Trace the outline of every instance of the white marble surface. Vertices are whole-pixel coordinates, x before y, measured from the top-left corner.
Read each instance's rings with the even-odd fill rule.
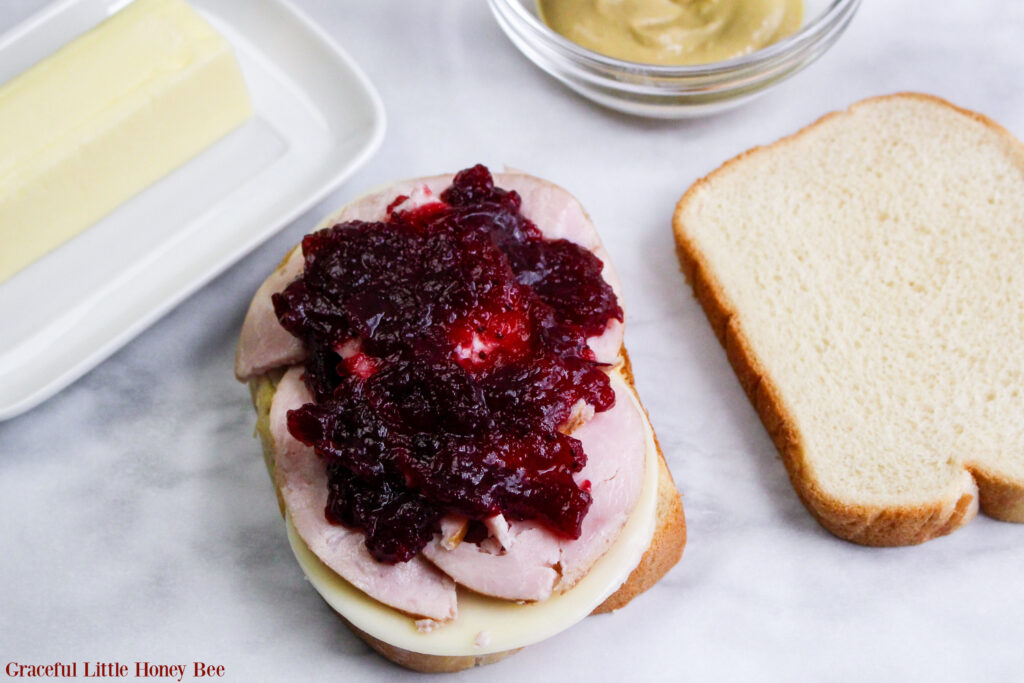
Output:
[[[232,681],[404,679],[411,676],[373,655],[345,629],[305,582],[290,553],[255,440],[247,391],[231,377],[234,341],[250,294],[283,253],[325,213],[363,190],[393,179],[461,168],[477,161],[515,166],[556,181],[580,196],[601,230],[622,277],[628,308],[627,336],[638,384],[684,497],[691,537],[682,561],[660,584],[617,615],[594,618],[499,665],[459,675],[462,680],[991,680],[1024,680],[1024,528],[981,518],[952,536],[914,548],[871,550],[837,540],[819,528],[796,499],[774,451],[677,268],[668,224],[675,201],[690,183],[736,153],[778,137],[864,96],[907,89],[936,93],[994,118],[1024,137],[1024,4],[999,0],[946,3],[868,0],[838,45],[811,67],[745,109],[694,122],[648,122],[606,112],[571,94],[526,61],[501,34],[481,0],[304,1],[299,4],[353,54],[377,84],[389,112],[389,132],[380,154],[347,184],[69,389],[28,414],[0,425],[0,664],[59,660],[185,662],[201,659],[223,665]],[[0,5],[0,31],[43,4],[34,0],[5,0]]]

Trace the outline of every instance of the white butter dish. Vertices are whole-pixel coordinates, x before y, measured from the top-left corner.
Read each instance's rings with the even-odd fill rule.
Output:
[[[253,119],[132,199],[82,233],[0,285],[0,420],[10,418],[40,403],[91,369],[184,299],[326,195],[370,158],[384,137],[384,110],[376,91],[349,56],[284,0],[189,0],[192,5],[233,45],[256,111]],[[0,82],[5,82],[128,4],[123,0],[60,0],[0,36]]]

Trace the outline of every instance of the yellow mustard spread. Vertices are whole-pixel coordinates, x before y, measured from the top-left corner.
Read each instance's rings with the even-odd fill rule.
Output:
[[[802,23],[803,0],[537,0],[541,17],[552,29],[584,47],[605,55],[629,61],[661,65],[688,65],[715,62],[751,53],[796,32]]]

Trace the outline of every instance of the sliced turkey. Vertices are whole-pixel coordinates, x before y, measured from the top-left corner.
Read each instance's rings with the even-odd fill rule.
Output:
[[[378,562],[367,551],[363,532],[328,523],[325,515],[328,487],[325,465],[312,449],[298,442],[288,431],[286,422],[287,412],[313,400],[301,379],[302,369],[294,366],[285,373],[276,390],[270,409],[270,430],[274,443],[276,478],[285,504],[297,532],[313,553],[330,568],[361,591],[381,602],[406,613],[439,621],[450,620],[456,616],[456,590],[453,582],[419,555],[406,563],[391,564]]]
[[[271,300],[273,294],[280,292],[302,273],[303,265],[301,249],[295,249],[282,266],[276,269],[258,290],[251,303],[244,322],[237,353],[235,372],[239,379],[244,380],[260,375],[273,368],[291,365],[302,361],[305,356],[302,344],[279,325]],[[547,239],[567,239],[592,251],[604,264],[602,275],[621,302],[621,286],[595,229],[579,202],[561,187],[533,177],[512,172],[494,176],[495,185],[519,193],[523,198],[521,213],[535,223]],[[354,220],[375,221],[385,219],[389,205],[400,195],[409,198],[396,209],[411,209],[433,201],[450,185],[453,176],[446,175],[400,182],[357,199],[325,221],[323,227]],[[616,362],[623,341],[623,324],[612,318],[603,333],[587,340],[599,361],[612,364]]]
[[[588,480],[594,499],[578,540],[566,540],[533,522],[507,522],[499,515],[484,522],[491,536],[479,545],[463,541],[467,520],[445,519],[441,534],[411,561],[392,565],[378,562],[366,551],[363,533],[328,523],[325,514],[328,489],[324,464],[313,451],[287,433],[286,412],[312,400],[301,379],[301,366],[287,371],[277,388],[270,415],[279,487],[298,534],[325,564],[365,593],[401,611],[439,621],[453,618],[457,610],[454,581],[478,592],[512,600],[544,600],[555,590],[566,590],[578,581],[610,546],[631,512],[640,493],[646,444],[645,424],[622,377],[611,375],[617,398],[614,408],[596,415],[584,405],[574,412],[573,435],[582,441],[589,463],[575,478],[582,485]],[[258,289],[245,319],[236,359],[236,373],[241,380],[260,375],[271,369],[298,364],[306,357],[302,344],[279,325],[270,298],[300,276],[304,264],[298,248]],[[592,251],[604,264],[602,275],[619,297],[621,286],[591,221],[579,203],[562,188],[527,175],[508,173],[495,175],[495,186],[518,192],[523,198],[521,212],[539,227],[547,239],[567,239]],[[408,197],[395,208],[408,210],[435,201],[453,178],[448,175],[401,182],[361,197],[325,221],[324,226],[355,220],[382,220],[397,196]],[[617,363],[622,343],[622,322],[612,319],[603,333],[587,340],[600,362]]]
[[[610,410],[596,415],[572,434],[582,442],[588,457],[587,465],[574,477],[578,483],[590,482],[593,501],[583,523],[579,539],[563,539],[533,522],[509,522],[510,546],[500,553],[499,544],[484,542],[479,545],[463,541],[453,546],[442,533],[424,548],[423,554],[456,582],[477,592],[505,599],[538,601],[548,598],[553,590],[566,590],[572,587],[608,549],[629,517],[641,492],[647,440],[645,423],[622,377],[616,374],[611,377],[616,394],[616,405]]]
[[[243,324],[236,353],[235,372],[237,379],[244,380],[261,375],[274,368],[287,366],[304,361],[306,353],[301,342],[280,325],[274,311],[271,297],[284,289],[302,273],[304,265],[301,248],[296,247],[288,256],[260,286],[251,302]]]

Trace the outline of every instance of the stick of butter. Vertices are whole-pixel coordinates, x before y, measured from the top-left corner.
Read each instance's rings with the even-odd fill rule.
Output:
[[[0,283],[85,229],[97,220],[240,125],[253,114],[239,67],[229,44],[183,0],[138,0],[0,88]]]

